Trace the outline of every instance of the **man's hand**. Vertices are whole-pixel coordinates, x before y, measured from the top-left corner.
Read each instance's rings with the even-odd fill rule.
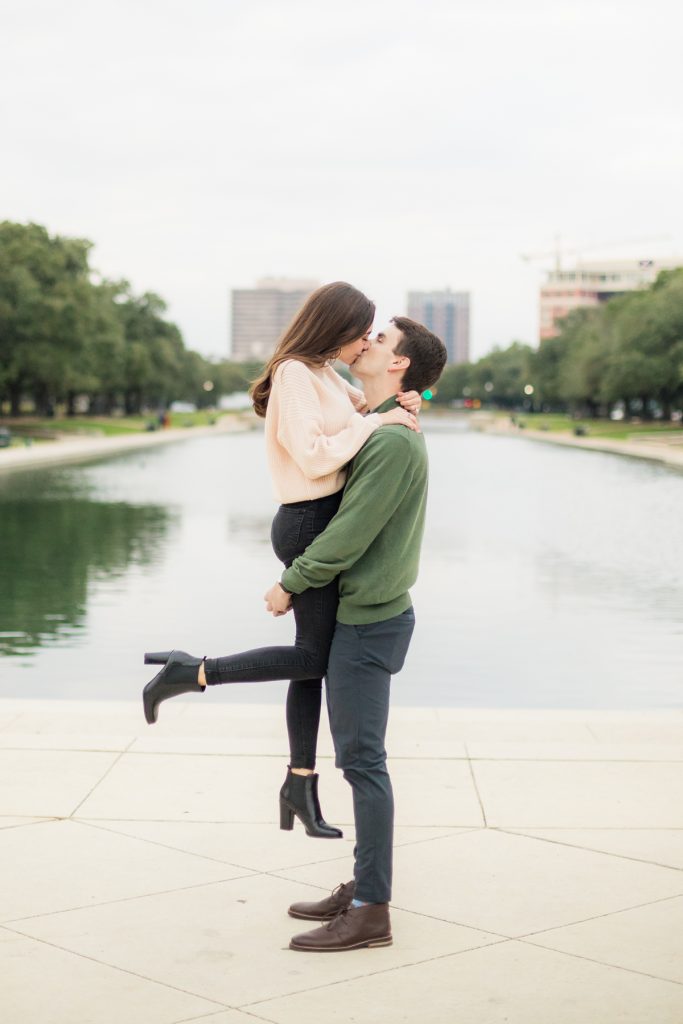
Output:
[[[270,588],[264,596],[266,604],[266,610],[271,613],[275,617],[283,615],[290,611],[292,606],[291,601],[291,594],[285,592],[278,581]]]

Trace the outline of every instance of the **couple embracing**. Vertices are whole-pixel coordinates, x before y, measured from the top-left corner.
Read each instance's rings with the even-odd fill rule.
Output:
[[[375,304],[349,284],[338,282],[321,287],[311,295],[288,328],[251,392],[255,411],[264,418],[268,462],[280,506],[274,518],[271,535],[274,551],[285,567],[280,579],[265,595],[267,610],[277,616],[293,611],[297,634],[293,646],[266,647],[215,658],[195,658],[179,650],[146,654],[145,662],[164,666],[143,690],[146,721],[156,722],[160,703],[173,696],[225,683],[290,680],[285,707],[291,759],[280,795],[280,828],[292,829],[295,815],[313,838],[340,838],[342,832],[324,820],[319,804],[315,763],[323,677],[336,760],[352,790],[356,836],[354,878],[317,903],[294,903],[289,914],[321,925],[292,939],[290,948],[303,951],[337,951],[392,944],[389,910],[392,877],[393,797],[384,744],[388,717],[391,676],[402,669],[415,623],[409,589],[416,581],[425,514],[428,470],[426,448],[417,420],[422,392],[438,380],[446,361],[446,349],[436,336],[409,318],[397,317],[371,340]],[[351,386],[331,367],[335,359],[343,361],[363,384],[362,392]]]

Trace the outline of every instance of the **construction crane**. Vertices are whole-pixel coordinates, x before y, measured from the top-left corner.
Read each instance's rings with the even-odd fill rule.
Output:
[[[585,252],[628,245],[651,243],[658,241],[670,241],[672,237],[670,234],[617,240],[599,243],[594,243],[571,249],[562,249],[561,235],[555,234],[555,249],[545,252],[520,254],[520,258],[526,262],[553,257],[555,261],[555,270],[559,273],[562,268],[562,256],[573,255],[579,257]]]

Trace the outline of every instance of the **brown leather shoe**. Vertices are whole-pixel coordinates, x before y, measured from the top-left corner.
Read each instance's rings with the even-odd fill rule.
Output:
[[[350,904],[354,896],[355,884],[353,880],[347,883],[339,885],[328,897],[316,902],[298,902],[291,905],[288,911],[289,915],[295,918],[318,921],[329,921],[338,914],[340,910],[346,909]]]
[[[392,939],[388,904],[369,904],[357,908],[352,906],[340,911],[330,922],[319,928],[293,937],[290,943],[290,949],[301,951],[344,951],[367,947],[387,946],[392,944]]]

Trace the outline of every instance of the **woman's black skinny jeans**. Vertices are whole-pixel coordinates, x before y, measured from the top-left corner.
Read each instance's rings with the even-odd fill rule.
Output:
[[[310,588],[300,595],[293,595],[292,600],[296,629],[295,646],[266,647],[205,661],[206,680],[209,685],[240,682],[256,682],[290,679],[286,710],[292,767],[314,769],[321,704],[322,679],[326,672],[329,653],[335,626],[338,601],[337,579],[323,588]],[[273,521],[271,535],[273,548],[278,558],[288,567],[326,527],[338,509],[342,495],[341,490],[337,494],[310,501],[281,505]]]

